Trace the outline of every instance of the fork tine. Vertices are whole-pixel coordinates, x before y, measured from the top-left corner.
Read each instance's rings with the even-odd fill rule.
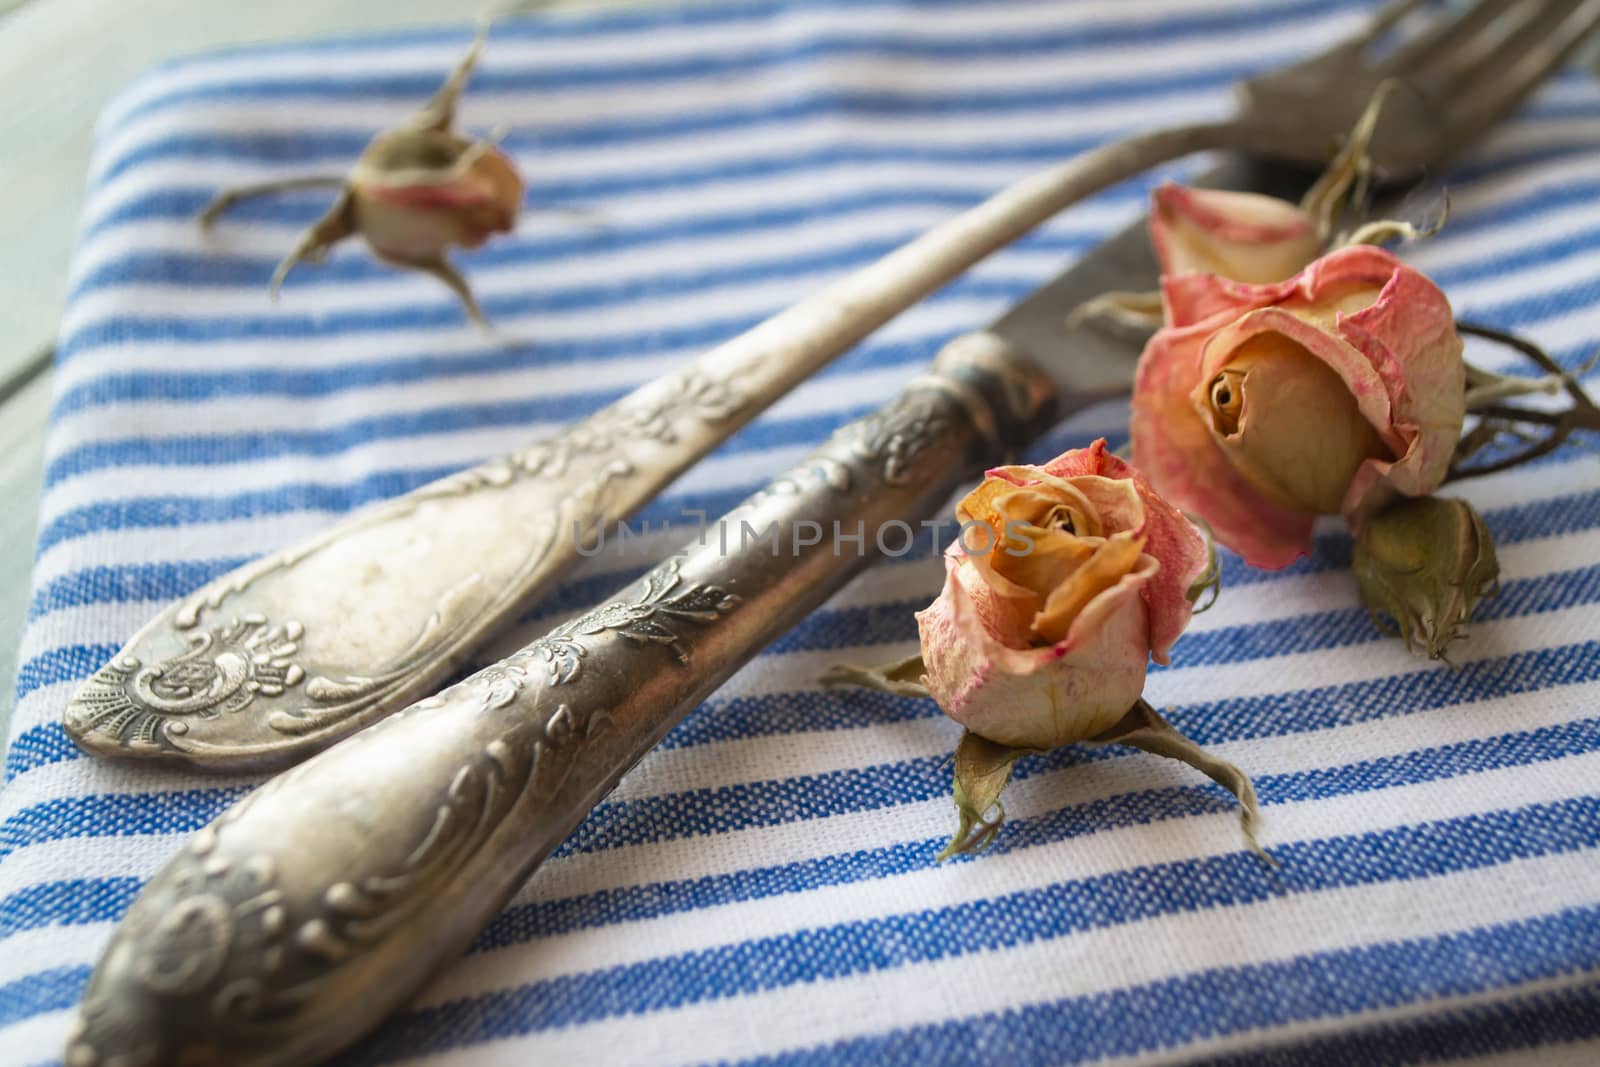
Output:
[[[1558,26],[1554,26],[1544,40],[1527,48],[1524,54],[1515,58],[1508,67],[1474,91],[1460,98],[1449,119],[1451,125],[1467,134],[1496,121],[1514,109],[1553,72],[1566,63],[1587,39],[1600,28],[1600,0],[1584,0],[1574,11],[1570,9]]]
[[[1518,5],[1523,0],[1480,0],[1470,8],[1452,19],[1445,20],[1402,45],[1379,63],[1379,69],[1385,76],[1403,76],[1411,80],[1427,69],[1433,60],[1441,56],[1448,56],[1501,16]]]
[[[1393,0],[1390,4],[1372,18],[1350,43],[1358,47],[1364,47],[1389,31],[1413,11],[1434,0]]]
[[[1470,92],[1477,81],[1489,82],[1495,79],[1501,70],[1549,39],[1582,0],[1537,0],[1507,14],[1505,19],[1440,57],[1419,86],[1438,99],[1447,99],[1460,92]]]

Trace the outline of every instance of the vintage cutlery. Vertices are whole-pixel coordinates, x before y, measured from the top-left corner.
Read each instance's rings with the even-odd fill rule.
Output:
[[[690,366],[647,385],[553,438],[358,513],[322,534],[230,572],[164,611],[76,692],[63,714],[68,733],[89,753],[226,771],[285,767],[432,691],[484,639],[533,604],[576,561],[578,540],[624,519],[781,395],[928,292],[1078,199],[1160,162],[1206,148],[1229,148],[1318,167],[1384,78],[1403,79],[1391,95],[1370,150],[1378,173],[1399,179],[1437,164],[1508,111],[1563,61],[1600,19],[1600,0],[1481,0],[1450,20],[1441,19],[1380,58],[1368,55],[1422,0],[1400,0],[1375,18],[1366,32],[1302,63],[1243,83],[1235,119],[1143,134],[1033,176],[708,353]]]
[[[436,696],[421,701],[281,774],[223,813],[153,878],[124,918],[90,982],[66,1063],[105,1064],[120,1050],[131,1063],[227,1064],[231,1067],[306,1064],[349,1043],[409,999],[440,966],[458,957],[544,858],[668,729],[758,651],[867,565],[884,524],[931,515],[959,485],[1079,406],[1126,390],[1136,350],[1099,334],[1065,335],[1062,311],[1102,290],[1155,277],[1147,235],[1134,227],[1027,300],[991,328],[958,338],[896,401],[838,431],[826,444],[721,519],[735,547],[741,521],[762,532],[775,524],[781,551],[723,552],[716,526],[617,597]],[[863,536],[839,552],[832,537],[796,546],[797,523]],[[1028,351],[1047,359],[1053,374],[1032,361]]]

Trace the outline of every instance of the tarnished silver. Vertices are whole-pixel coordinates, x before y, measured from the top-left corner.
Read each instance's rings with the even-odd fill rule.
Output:
[[[176,762],[215,772],[286,766],[427,694],[488,636],[531,605],[576,561],[575,529],[589,534],[623,520],[768,405],[910,304],[1070,203],[1165,160],[1208,148],[1229,148],[1320,167],[1382,79],[1401,77],[1374,135],[1370,156],[1379,175],[1404,176],[1439,162],[1518,103],[1600,23],[1600,0],[1485,0],[1421,32],[1381,59],[1369,49],[1421,3],[1401,0],[1374,19],[1369,30],[1305,62],[1243,83],[1234,119],[1140,135],[1033,176],[712,351],[687,368],[654,382],[549,440],[357,514],[329,531],[218,578],[154,619],[76,693],[65,711],[65,728],[79,745],[97,756]]]
[[[725,553],[716,527],[619,596],[492,666],[281,775],[222,814],[153,879],[130,909],[90,983],[65,1062],[74,1065],[300,1065],[333,1052],[403,1005],[441,965],[459,956],[538,864],[666,731],[759,649],[804,616],[871,560],[885,524],[932,514],[959,484],[1049,422],[1056,403],[1050,381],[998,337],[964,338],[889,406],[841,429],[823,447],[722,518],[734,550]],[[736,550],[744,523],[759,534],[774,533],[782,551]],[[810,536],[837,525],[851,542]]]

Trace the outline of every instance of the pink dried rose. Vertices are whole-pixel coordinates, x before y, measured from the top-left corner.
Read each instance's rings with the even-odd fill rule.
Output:
[[[1141,356],[1136,377],[1131,424],[1134,462],[1172,503],[1209,521],[1218,539],[1256,566],[1283,567],[1308,550],[1315,515],[1341,513],[1353,530],[1392,499],[1430,494],[1445,478],[1465,415],[1463,348],[1447,298],[1428,278],[1381,249],[1358,244],[1329,253],[1283,283],[1250,285],[1195,272],[1162,279],[1166,325],[1152,337]]]
[[[1103,440],[1042,465],[997,467],[956,508],[964,532],[945,554],[946,580],[938,600],[915,616],[922,640],[919,656],[879,668],[835,667],[826,680],[876,688],[902,696],[932,697],[947,715],[966,727],[955,753],[952,793],[961,822],[941,857],[983,848],[1005,820],[1000,799],[1017,759],[1072,742],[1119,743],[1189,763],[1238,797],[1245,836],[1253,848],[1257,807],[1251,780],[1231,763],[1215,758],[1178,732],[1141,697],[1148,661],[1167,663],[1170,649],[1190,621],[1193,599],[1208,586],[1215,562],[1210,543],[1194,525],[1159,496],[1141,473],[1107,452]]]
[[[1191,188],[1167,182],[1153,192],[1149,226],[1162,275],[1201,272],[1253,285],[1278,282],[1291,277],[1319,256],[1324,242],[1312,217],[1298,205],[1274,197],[1238,191]]]
[[[1188,591],[1210,563],[1204,535],[1155,492],[1142,475],[1106,451],[1103,439],[1089,448],[1066,453],[1042,467],[1014,466],[993,469],[956,510],[966,529],[945,555],[946,581],[939,599],[917,616],[928,691],[948,716],[989,741],[1020,748],[1047,749],[1092,737],[1114,726],[1141,697],[1148,660],[1163,662],[1192,615]]]

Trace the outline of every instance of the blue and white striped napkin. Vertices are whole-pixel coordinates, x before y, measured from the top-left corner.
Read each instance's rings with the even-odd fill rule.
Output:
[[[459,963],[351,1055],[348,1063],[1055,1063],[1071,1061],[1408,1062],[1499,1056],[1541,1046],[1541,1062],[1596,1062],[1600,1040],[1600,462],[1575,446],[1532,468],[1462,486],[1498,537],[1506,583],[1447,670],[1376,637],[1358,607],[1344,534],[1329,529],[1313,559],[1274,575],[1227,563],[1224,594],[1150,680],[1149,694],[1188,734],[1254,773],[1277,873],[1242,850],[1233,802],[1186,767],[1127,750],[1069,749],[1021,764],[1000,840],[976,860],[932,862],[955,822],[945,761],[959,733],[931,704],[817,687],[830,663],[883,661],[914,648],[910,611],[936,594],[942,571],[928,557],[879,565],[729,682],[625,780]],[[510,347],[480,336],[437,282],[377,266],[353,247],[295,275],[275,307],[264,292],[272,265],[326,201],[304,194],[245,205],[203,238],[191,215],[220,186],[348,165],[369,137],[424,101],[471,37],[467,26],[189,59],[145,76],[105,114],[60,349],[35,582],[0,806],[0,1060],[56,1061],[92,963],[143,881],[193,832],[254,783],[102,765],[79,755],[56,723],[69,693],[159,607],[241,562],[318,530],[345,512],[549,433],[1036,168],[1138,127],[1223,114],[1231,81],[1330,43],[1371,7],[1360,0],[991,0],[734,0],[706,7],[500,24],[462,112],[469,127],[506,126],[534,207],[585,207],[602,225],[531,215],[518,233],[461,260]],[[1575,366],[1600,339],[1600,84],[1571,71],[1457,168],[1447,231],[1405,253],[1441,282],[1464,314],[1531,334]],[[1073,210],[895,323],[693,471],[647,517],[722,510],[840,423],[887,398],[952,335],[984,321],[1140,211],[1147,181]],[[530,624],[537,629],[607,594],[642,562],[598,558]],[[1124,431],[1126,409],[1112,404],[1062,427],[1035,455]]]

